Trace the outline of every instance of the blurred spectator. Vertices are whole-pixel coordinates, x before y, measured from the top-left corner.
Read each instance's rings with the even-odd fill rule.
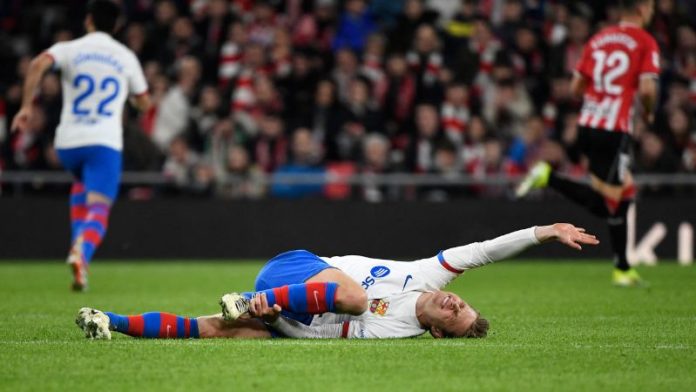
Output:
[[[384,133],[381,114],[376,110],[375,103],[370,101],[370,87],[368,81],[363,78],[356,78],[351,81],[349,89],[349,94],[343,109],[342,117],[343,125],[338,135],[336,135],[336,141],[339,159],[344,160],[351,160],[355,161],[359,159],[362,140],[366,133],[376,132],[380,133]]]
[[[434,167],[434,154],[436,145],[442,135],[439,118],[436,107],[429,104],[421,104],[416,107],[415,114],[415,131],[411,142],[406,153],[406,164],[410,171],[420,173],[425,173],[431,171]]]
[[[508,152],[507,156],[511,163],[517,166],[518,170],[522,172],[526,171],[531,165],[539,159],[539,153],[543,143],[546,139],[544,124],[543,120],[537,116],[532,116],[527,120],[521,135],[515,138],[512,142]]]
[[[267,0],[263,0],[254,2],[253,10],[249,24],[248,22],[247,32],[250,42],[260,45],[263,47],[268,47],[273,43],[275,34],[278,27],[284,27],[284,21],[282,16],[277,14],[271,2]]]
[[[416,89],[416,101],[436,103],[442,99],[441,80],[444,74],[443,63],[443,58],[440,52],[440,42],[434,27],[424,24],[417,28],[413,49],[407,55],[407,61],[411,70],[415,73],[417,82]]]
[[[292,61],[291,71],[288,77],[278,86],[282,89],[285,103],[288,112],[294,121],[300,121],[311,116],[312,108],[318,77],[317,71],[314,67],[307,52],[298,51],[293,54]]]
[[[146,47],[147,36],[145,27],[139,23],[130,23],[126,29],[125,34],[125,43],[127,47],[135,53],[141,63],[144,63],[152,59],[152,54]]]
[[[159,58],[160,62],[166,64],[172,64],[185,57],[195,57],[197,60],[201,58],[203,53],[203,43],[196,34],[192,23],[190,19],[186,17],[177,17],[171,26],[171,32],[168,39],[164,43],[164,47]]]
[[[221,54],[221,50],[228,36],[227,32],[233,18],[230,12],[229,2],[226,0],[209,0],[203,10],[204,14],[196,22],[196,34],[202,40],[202,44],[200,48],[203,68],[203,79],[207,82],[214,82],[218,76],[217,72],[219,64],[218,60]]]
[[[681,157],[686,149],[691,146],[696,138],[696,130],[694,127],[694,119],[689,117],[689,113],[685,107],[680,107],[670,112],[668,120],[668,126],[669,132],[666,136],[666,138],[669,142],[668,146],[671,147],[672,151],[676,156]]]
[[[311,130],[314,138],[324,147],[324,154],[328,161],[339,160],[340,156],[336,142],[336,136],[343,124],[341,107],[338,101],[335,83],[328,79],[318,82],[314,96],[313,102],[309,108],[311,111],[306,118],[300,121],[305,126]]]
[[[517,31],[526,23],[523,21],[524,11],[524,5],[522,0],[504,0],[502,8],[502,19],[500,24],[498,24],[497,31],[498,37],[502,40],[504,45],[508,47],[514,47],[516,39],[515,38]]]
[[[171,27],[178,15],[178,11],[175,4],[170,0],[163,0],[155,4],[154,21],[149,24],[146,35],[147,39],[146,47],[148,52],[152,53],[154,58],[158,59],[158,61],[162,59],[165,48],[163,44],[169,40]]]
[[[461,145],[464,141],[465,134],[470,117],[468,90],[466,86],[462,84],[452,84],[446,89],[445,100],[441,108],[442,127],[446,135],[451,141],[457,145]]]
[[[454,79],[462,81],[468,85],[475,85],[479,88],[485,87],[488,83],[490,74],[492,70],[495,60],[502,48],[502,44],[493,33],[490,23],[485,18],[478,18],[474,23],[473,33],[470,38],[467,45],[460,46],[452,56],[450,68],[455,71]]]
[[[328,52],[332,46],[335,29],[336,11],[337,0],[316,0],[313,12],[302,16],[297,22],[294,27],[293,34],[293,43],[300,47],[308,47],[316,50],[320,52]]]
[[[363,55],[363,61],[361,66],[360,73],[369,80],[372,87],[372,94],[376,103],[381,104],[383,100],[388,85],[385,73],[383,67],[383,61],[385,50],[385,36],[374,34],[368,38],[366,48]]]
[[[217,176],[218,190],[217,188],[218,195],[225,198],[238,199],[255,199],[261,197],[264,193],[264,188],[259,181],[264,174],[250,161],[250,157],[246,149],[238,145],[232,145],[227,149],[225,159],[224,166],[218,168]]]
[[[264,172],[268,173],[272,172],[278,167],[286,163],[288,144],[284,134],[285,123],[277,113],[270,112],[262,115],[259,122],[258,136],[251,141],[251,155],[255,161]]]
[[[367,7],[365,0],[346,0],[344,8],[339,20],[337,29],[333,44],[334,49],[349,48],[353,50],[363,50],[367,37],[377,28]]]
[[[462,158],[463,166],[467,167],[476,161],[483,159],[485,150],[484,143],[488,135],[488,131],[484,121],[480,116],[476,116],[471,119],[466,135],[464,145],[462,148]]]
[[[163,152],[169,147],[173,138],[185,131],[188,124],[191,107],[191,100],[195,93],[196,86],[200,76],[200,64],[194,57],[184,57],[178,63],[177,70],[178,78],[177,83],[171,87],[159,103],[154,125],[153,139]]]
[[[164,175],[172,181],[175,188],[181,191],[186,189],[192,181],[194,176],[194,170],[200,159],[198,155],[190,149],[184,136],[175,136],[170,143],[169,149],[163,170]]]
[[[319,149],[309,130],[305,128],[300,128],[295,130],[292,136],[290,159],[289,163],[281,166],[274,172],[274,178],[281,179],[287,175],[306,174],[320,176],[324,173],[324,168],[319,165],[321,158]],[[316,196],[320,195],[323,189],[323,184],[283,184],[277,183],[272,186],[270,191],[272,195],[281,198],[298,198]]]
[[[541,112],[546,128],[552,130],[551,135],[553,139],[560,140],[560,132],[563,128],[563,121],[568,113],[576,111],[578,106],[578,102],[572,95],[570,89],[570,76],[565,76],[553,77],[550,82],[550,89],[548,98],[541,108]]]
[[[568,33],[565,39],[551,48],[549,55],[549,61],[551,74],[555,76],[570,74],[574,71],[575,66],[581,57],[583,46],[589,37],[591,31],[588,19],[578,14],[570,16],[568,26]]]
[[[539,43],[537,32],[527,26],[519,26],[515,32],[515,45],[513,46],[515,50],[512,59],[517,75],[522,78],[524,86],[534,100],[535,105],[538,107],[542,105],[546,96],[547,86],[546,63],[545,52]]]
[[[515,79],[510,68],[506,66],[497,67],[501,73],[495,75],[496,81],[490,88],[486,89],[483,98],[483,115],[487,122],[491,124],[498,134],[506,138],[510,138],[521,135],[525,119],[532,115],[533,107],[528,94],[519,80]]]
[[[218,79],[220,84],[224,87],[228,85],[230,81],[238,76],[242,68],[243,51],[247,41],[247,36],[242,23],[238,22],[232,24],[228,31],[227,38],[221,48],[218,63]]]
[[[402,133],[404,125],[411,118],[416,95],[416,80],[413,74],[409,71],[406,59],[403,55],[394,54],[389,57],[387,65],[387,87],[382,106],[384,115],[387,122],[387,129],[390,134]]]
[[[438,18],[437,12],[427,9],[423,0],[406,0],[402,12],[398,17],[395,25],[389,33],[389,48],[391,52],[405,52],[410,49],[415,37],[416,31],[421,25],[426,24],[434,26]]]
[[[516,167],[503,157],[503,143],[498,139],[489,137],[484,144],[484,153],[481,159],[472,161],[466,168],[467,172],[475,177],[482,178],[494,176],[508,176],[521,174]],[[495,185],[476,185],[471,187],[472,192],[477,195],[487,197],[499,197],[507,192],[506,187]]]
[[[351,49],[343,48],[336,51],[336,63],[332,73],[332,77],[337,86],[337,91],[341,102],[347,101],[349,93],[349,86],[352,80],[358,76],[358,62],[356,54]]]
[[[209,141],[211,138],[214,128],[222,118],[223,112],[221,98],[218,90],[214,87],[210,86],[206,86],[201,91],[200,97],[198,105],[191,109],[190,120],[190,126],[188,130],[187,135],[190,144],[193,149],[199,152],[203,152],[207,150]]]
[[[680,162],[673,152],[666,148],[663,141],[655,134],[651,132],[645,132],[641,135],[640,142],[640,147],[638,157],[636,164],[638,171],[645,173],[672,173],[678,171]],[[661,194],[670,193],[672,188],[668,186],[648,185],[642,188],[642,194]]]
[[[459,184],[458,181],[463,172],[457,146],[448,139],[442,139],[436,146],[434,154],[434,164],[431,173],[441,175],[446,184],[435,186],[424,186],[420,188],[419,194],[419,198],[433,202],[441,202],[449,200],[453,198],[463,196],[466,192],[466,187]]]
[[[373,133],[365,137],[362,146],[363,150],[362,154],[363,158],[360,168],[360,172],[363,176],[363,181],[359,188],[360,198],[366,201],[373,202],[380,202],[395,198],[397,194],[397,190],[393,187],[376,183],[371,175],[387,174],[393,172],[394,168],[391,163],[389,158],[390,144],[388,139],[382,135]]]

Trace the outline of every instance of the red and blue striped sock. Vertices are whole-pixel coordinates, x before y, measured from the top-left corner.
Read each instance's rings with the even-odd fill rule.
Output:
[[[107,229],[110,209],[109,204],[103,203],[92,203],[87,206],[88,211],[85,220],[80,229],[80,232],[83,239],[82,248],[82,254],[86,263],[90,262],[96,250],[101,243]]]
[[[110,329],[133,337],[156,338],[199,338],[198,322],[196,318],[188,318],[168,313],[160,312],[151,312],[138,315],[125,316],[109,312],[105,312],[110,321]]]
[[[71,188],[70,203],[71,235],[71,242],[74,242],[87,215],[86,196],[86,192],[83,184],[79,182],[74,182]]]
[[[327,312],[333,312],[335,309],[335,302],[338,283],[332,282],[309,282],[311,283],[289,285],[261,291],[243,294],[246,298],[250,299],[254,296],[262,293],[266,294],[269,306],[276,304],[280,305],[282,309],[296,313],[319,314]]]

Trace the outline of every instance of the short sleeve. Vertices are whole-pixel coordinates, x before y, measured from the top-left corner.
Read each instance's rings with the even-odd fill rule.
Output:
[[[131,73],[130,73],[128,82],[129,84],[129,93],[133,95],[141,95],[147,93],[148,89],[147,83],[141,66],[137,59],[134,55],[132,63],[133,64]]]
[[[589,42],[583,49],[581,56],[578,62],[575,67],[575,72],[579,74],[585,78],[590,79],[592,78],[592,64],[590,58],[590,53],[591,51]]]
[[[640,70],[640,77],[648,76],[652,76],[657,77],[660,72],[660,56],[659,49],[656,42],[652,37],[648,37],[645,41],[646,43]]]
[[[67,63],[68,59],[68,48],[66,42],[60,42],[55,44],[45,51],[44,53],[52,57],[54,64],[54,69],[63,69]]]

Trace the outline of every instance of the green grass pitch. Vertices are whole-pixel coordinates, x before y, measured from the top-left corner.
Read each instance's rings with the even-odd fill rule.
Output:
[[[155,310],[190,315],[217,313],[217,300],[223,292],[249,289],[261,263],[176,263],[110,263],[97,261],[92,268],[91,291],[79,295],[68,291],[69,279],[67,267],[60,263],[0,263],[0,390],[85,390],[288,391],[299,390],[394,391],[529,390],[696,391],[696,267],[680,267],[671,263],[640,270],[651,284],[649,289],[617,289],[609,285],[610,267],[609,262],[503,262],[467,274],[448,287],[477,307],[492,322],[489,338],[478,340],[434,340],[427,336],[414,339],[373,341],[341,340],[308,341],[304,340],[143,340],[115,334],[113,341],[87,341],[72,321],[79,307],[86,306],[123,313],[136,313]]]

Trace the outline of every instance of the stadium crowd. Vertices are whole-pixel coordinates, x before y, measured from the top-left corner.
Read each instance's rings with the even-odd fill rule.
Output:
[[[455,180],[460,176],[519,175],[538,159],[548,160],[568,173],[584,174],[584,163],[574,149],[579,101],[570,96],[569,80],[584,43],[595,30],[618,20],[618,8],[609,1],[497,0],[286,0],[120,0],[126,18],[116,37],[136,53],[144,68],[155,106],[142,116],[127,110],[124,170],[162,172],[172,181],[169,192],[237,198],[322,196],[339,199],[352,197],[371,201],[419,197],[433,200],[506,191],[493,187],[422,187],[412,191],[375,185],[368,180],[371,174],[404,172],[440,174]],[[22,83],[30,58],[54,43],[81,36],[83,0],[39,1],[6,0],[0,6],[0,170],[52,170],[61,167],[51,146],[62,105],[59,75],[52,73],[43,78],[30,133],[11,133],[8,127],[20,104]],[[655,125],[638,122],[635,128],[635,170],[640,173],[696,172],[696,2],[684,0],[656,0],[657,13],[650,29],[662,52],[661,99]],[[366,173],[362,186],[273,185],[270,189],[257,180],[267,175],[336,173],[340,174]]]

